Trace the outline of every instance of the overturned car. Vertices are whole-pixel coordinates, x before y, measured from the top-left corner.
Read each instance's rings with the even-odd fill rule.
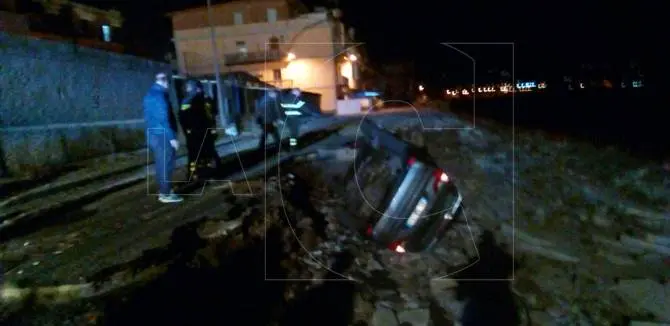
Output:
[[[366,119],[361,124],[355,137],[348,140],[342,149],[337,149],[338,155],[349,157],[348,164],[342,174],[341,194],[347,205],[340,214],[342,223],[353,229],[358,230],[382,245],[398,253],[428,251],[441,240],[447,229],[461,218],[463,209],[463,198],[454,183],[451,175],[437,166],[426,150],[401,139],[391,132]]]

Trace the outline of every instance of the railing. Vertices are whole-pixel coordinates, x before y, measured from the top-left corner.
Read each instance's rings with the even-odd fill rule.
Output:
[[[286,54],[278,50],[271,50],[269,51],[250,52],[244,53],[240,52],[238,53],[224,54],[225,63],[227,66],[236,65],[240,65],[260,63],[283,60],[286,56]]]
[[[264,82],[278,88],[284,88],[282,89],[289,88],[293,88],[293,80],[266,80],[262,81]]]

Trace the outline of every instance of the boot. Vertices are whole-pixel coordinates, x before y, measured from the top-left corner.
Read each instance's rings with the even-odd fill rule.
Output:
[[[297,148],[298,143],[296,138],[290,138],[289,141],[289,152],[294,152],[298,149]]]
[[[187,180],[190,181],[196,181],[198,180],[198,176],[196,172],[196,164],[195,162],[191,162],[190,164],[189,162],[189,166],[187,174]]]

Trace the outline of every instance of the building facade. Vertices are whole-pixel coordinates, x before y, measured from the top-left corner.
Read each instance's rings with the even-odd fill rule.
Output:
[[[0,31],[14,34],[25,35],[45,39],[61,41],[71,41],[79,45],[117,52],[124,52],[124,48],[118,40],[117,36],[123,25],[123,18],[120,12],[115,10],[104,10],[66,0],[0,0]]]
[[[321,109],[325,112],[336,110],[337,100],[343,98],[347,92],[357,88],[359,55],[344,26],[339,19],[340,11],[321,9],[311,13],[300,2],[288,0],[261,0],[257,1],[238,1],[212,6],[209,13],[206,7],[190,9],[171,14],[174,32],[174,41],[180,74],[193,76],[214,74],[217,61],[221,73],[244,72],[251,74],[270,84],[280,88],[298,88],[321,95]],[[212,45],[212,33],[209,22],[210,13],[214,30],[216,49]]]

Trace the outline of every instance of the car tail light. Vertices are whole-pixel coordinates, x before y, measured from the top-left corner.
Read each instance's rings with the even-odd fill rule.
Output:
[[[404,247],[403,246],[404,242],[400,241],[394,241],[389,245],[389,249],[397,253],[405,253],[406,251]]]
[[[449,182],[450,180],[449,176],[442,170],[440,169],[436,169],[433,173],[434,180],[433,185],[434,192],[435,191],[437,191],[441,185]]]
[[[409,168],[410,167],[415,163],[416,163],[416,159],[415,157],[411,157],[407,160],[407,164]]]

